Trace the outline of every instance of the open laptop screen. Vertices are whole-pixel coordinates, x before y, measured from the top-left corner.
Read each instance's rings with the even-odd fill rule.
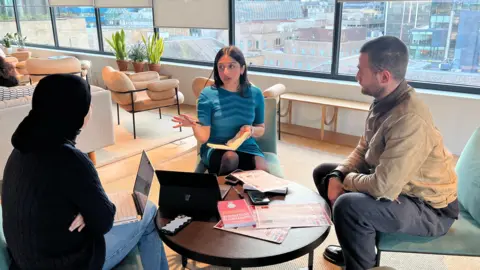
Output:
[[[153,179],[155,171],[145,151],[143,150],[140,163],[138,171],[136,178],[134,189],[134,193],[137,200],[138,205],[142,214],[144,212],[148,198]]]

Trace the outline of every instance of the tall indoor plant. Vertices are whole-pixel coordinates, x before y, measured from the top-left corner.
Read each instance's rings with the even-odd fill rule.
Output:
[[[117,62],[118,67],[120,71],[127,71],[128,68],[127,53],[125,41],[125,33],[123,29],[119,32],[118,31],[114,33],[113,32],[111,39],[106,38],[106,40],[112,49],[114,50]]]
[[[160,38],[156,32],[153,36],[148,37],[146,40],[142,33],[142,39],[147,51],[147,57],[149,70],[159,72],[160,70],[160,64],[161,56],[163,55],[164,47],[164,42],[163,38]]]
[[[131,47],[129,51],[129,57],[133,62],[134,69],[136,73],[141,72],[144,70],[144,61],[146,58],[146,50],[144,44],[140,42],[138,42]]]

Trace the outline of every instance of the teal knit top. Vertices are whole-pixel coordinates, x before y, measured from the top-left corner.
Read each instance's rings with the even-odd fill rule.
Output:
[[[233,92],[212,86],[202,90],[197,102],[197,111],[199,120],[203,126],[211,126],[210,136],[207,143],[220,144],[225,144],[237,134],[242,126],[247,125],[256,125],[264,123],[264,99],[262,91],[259,88],[252,86],[245,90],[243,96],[238,92]],[[263,157],[264,156],[255,139],[251,137],[244,142],[236,151],[241,152]],[[200,155],[203,163],[208,167],[210,156],[213,151],[206,143],[201,146]]]

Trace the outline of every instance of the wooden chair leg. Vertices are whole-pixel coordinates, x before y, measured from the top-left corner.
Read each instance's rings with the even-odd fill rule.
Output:
[[[162,119],[161,107],[160,109],[159,107],[159,118]]]
[[[96,154],[93,150],[92,152],[90,152],[89,151],[88,156],[94,165],[96,165]]]

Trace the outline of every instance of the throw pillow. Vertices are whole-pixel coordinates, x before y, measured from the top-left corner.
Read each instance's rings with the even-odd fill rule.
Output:
[[[480,223],[480,146],[480,127],[473,134],[467,143],[456,165],[456,172],[458,176],[458,200],[475,220]]]
[[[25,86],[5,87],[0,87],[0,101],[9,100],[15,99],[27,96],[32,96],[36,85],[27,85]]]

